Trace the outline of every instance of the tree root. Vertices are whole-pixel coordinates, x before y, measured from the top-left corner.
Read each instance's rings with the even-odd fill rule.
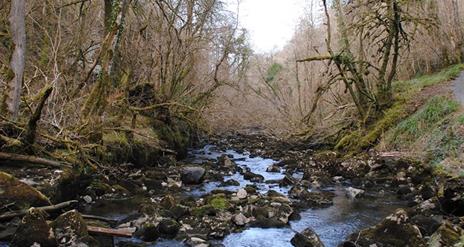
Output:
[[[0,152],[0,160],[23,162],[48,166],[56,168],[72,168],[72,165],[67,163],[60,162],[34,156],[23,155],[17,154],[8,153]]]

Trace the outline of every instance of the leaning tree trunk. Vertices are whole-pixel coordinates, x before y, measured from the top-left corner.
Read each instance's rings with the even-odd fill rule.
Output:
[[[9,19],[12,37],[13,47],[14,50],[12,54],[10,66],[14,75],[13,79],[7,82],[7,89],[5,94],[6,98],[7,111],[13,120],[16,120],[19,114],[19,110],[21,93],[24,74],[25,62],[26,41],[25,18],[25,0],[12,0],[11,5],[11,10]]]

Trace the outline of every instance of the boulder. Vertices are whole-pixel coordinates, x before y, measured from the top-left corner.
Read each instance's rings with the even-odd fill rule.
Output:
[[[91,246],[95,244],[96,240],[89,236],[86,223],[81,215],[75,210],[71,210],[61,215],[55,219],[51,225],[53,228],[55,236],[60,246],[82,246],[86,245]]]
[[[22,207],[28,207],[32,206],[37,207],[42,206],[46,206],[51,204],[48,198],[40,192],[32,187],[20,181],[16,178],[9,174],[0,171],[0,202],[5,205],[12,203],[17,206]]]
[[[412,223],[411,223],[408,215],[405,210],[399,209],[393,214],[385,218],[382,222],[375,226],[361,231],[359,233],[355,233],[350,236],[348,240],[356,243],[360,246],[412,246],[419,247],[426,246],[426,242],[423,237],[418,227]]]
[[[164,238],[170,239],[175,237],[179,231],[180,227],[180,225],[177,221],[170,219],[164,219],[158,224],[157,229],[158,234],[159,232],[159,236],[161,236]]]
[[[324,247],[324,245],[317,234],[310,228],[306,228],[303,232],[299,233],[296,233],[294,237],[291,240],[291,244],[296,247]]]
[[[204,168],[200,167],[184,167],[182,172],[181,179],[184,184],[188,184],[192,185],[197,184],[201,184],[203,180],[206,173],[206,171]]]
[[[54,233],[51,227],[47,224],[46,219],[46,213],[40,210],[35,209],[31,209],[23,218],[18,228],[15,233],[11,242],[11,247],[22,247],[27,246],[38,245],[42,247],[52,247],[57,246],[57,244]]]

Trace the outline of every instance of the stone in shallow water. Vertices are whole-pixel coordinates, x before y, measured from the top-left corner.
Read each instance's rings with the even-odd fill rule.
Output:
[[[324,247],[324,245],[317,234],[310,228],[306,228],[305,230],[300,233],[296,233],[294,237],[291,240],[292,245],[296,247]]]
[[[357,189],[352,187],[348,187],[347,189],[346,187],[346,195],[351,199],[355,199],[361,197],[365,192],[365,191],[361,189]]]

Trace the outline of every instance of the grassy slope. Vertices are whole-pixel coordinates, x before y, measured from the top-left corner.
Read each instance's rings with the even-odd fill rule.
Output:
[[[463,108],[454,98],[452,94],[445,92],[448,90],[440,91],[434,96],[432,89],[432,94],[426,94],[427,100],[415,112],[399,122],[389,127],[383,135],[377,149],[385,151],[399,151],[415,153],[425,158],[426,161],[440,169],[456,175],[463,175],[464,166],[460,165],[464,160],[464,121]],[[447,87],[446,82],[456,77],[464,69],[463,64],[450,67],[438,73],[431,75],[419,77],[409,81],[399,82],[396,85],[396,89],[401,91],[401,97],[403,97],[403,102],[411,102],[415,99],[420,98],[422,93],[429,87]]]
[[[336,148],[354,152],[375,146],[379,151],[398,151],[415,153],[419,154],[432,164],[439,168],[459,174],[461,173],[459,164],[464,162],[464,119],[461,106],[454,99],[450,93],[448,82],[457,76],[464,69],[464,65],[458,64],[447,68],[436,74],[422,76],[406,81],[399,81],[394,84],[397,97],[395,104],[389,109],[385,111],[384,116],[375,124],[364,130],[357,130],[342,138]]]

